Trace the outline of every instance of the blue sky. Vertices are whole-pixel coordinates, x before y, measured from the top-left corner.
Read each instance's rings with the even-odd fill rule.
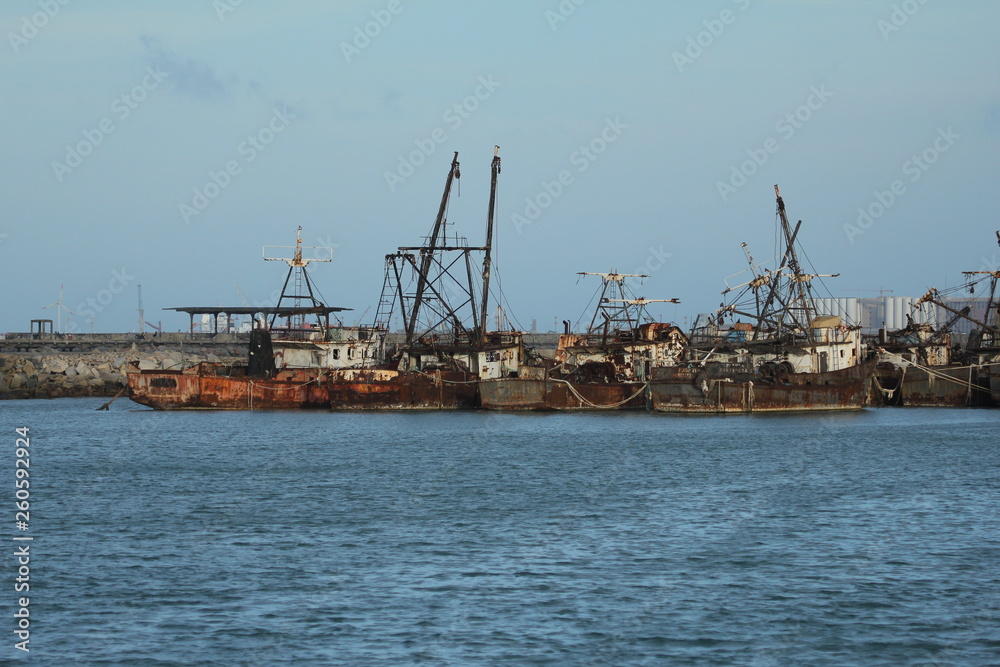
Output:
[[[995,264],[1000,142],[1000,2],[909,0],[647,2],[594,0],[480,2],[175,0],[168,2],[6,0],[0,7],[0,89],[3,155],[0,224],[1,331],[26,331],[30,319],[50,316],[61,284],[77,330],[135,330],[137,285],[141,283],[147,319],[177,331],[187,318],[160,310],[167,306],[239,304],[234,282],[252,303],[265,303],[284,278],[282,265],[261,261],[261,246],[290,244],[300,224],[306,244],[335,246],[334,261],[311,272],[330,304],[355,308],[348,318],[371,319],[378,301],[385,253],[419,242],[433,222],[453,151],[462,162],[461,196],[452,200],[449,220],[476,245],[484,233],[493,145],[502,146],[496,260],[510,312],[524,328],[553,329],[553,321],[581,317],[597,285],[577,271],[641,270],[651,275],[636,291],[647,298],[681,298],[653,312],[678,323],[718,306],[726,278],[746,268],[741,241],[760,262],[774,255],[774,190],[777,182],[816,272],[842,274],[825,284],[836,296],[875,296],[881,287],[906,297],[960,282],[960,272]]]

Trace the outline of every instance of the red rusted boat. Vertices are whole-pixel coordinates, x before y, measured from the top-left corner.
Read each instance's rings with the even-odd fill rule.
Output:
[[[251,377],[246,374],[246,366],[229,366],[222,364],[205,362],[181,371],[150,370],[140,371],[137,367],[128,373],[130,396],[133,401],[160,410],[187,409],[229,409],[242,410],[265,409],[326,409],[329,405],[329,391],[320,374],[312,369],[293,369],[276,372],[272,377]]]
[[[497,177],[501,167],[497,149],[493,156],[490,202],[485,246],[471,248],[464,238],[448,235],[446,215],[452,184],[460,177],[457,153],[453,159],[435,223],[423,246],[402,248],[386,257],[386,276],[374,327],[329,326],[329,313],[344,309],[327,307],[315,299],[306,266],[311,261],[329,261],[303,258],[300,233],[290,265],[278,305],[273,308],[178,308],[190,314],[248,312],[256,317],[261,313],[272,315],[268,328],[253,331],[247,363],[234,365],[203,363],[181,371],[140,370],[137,366],[128,374],[131,399],[157,409],[437,409],[478,407],[478,379],[501,374],[520,359],[523,348],[519,332],[486,332]],[[406,336],[393,355],[387,354],[385,339],[392,317],[398,315],[402,320]],[[480,283],[473,284],[472,253],[484,252]],[[302,289],[308,289],[309,305],[299,305]],[[316,326],[305,326],[306,315],[319,316]],[[275,326],[279,316],[287,319],[285,327]],[[294,306],[282,305],[286,299],[296,301]],[[291,283],[294,294],[286,293]]]

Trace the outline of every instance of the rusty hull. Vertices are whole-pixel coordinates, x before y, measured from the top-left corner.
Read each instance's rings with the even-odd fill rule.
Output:
[[[648,406],[644,382],[572,382],[549,379],[503,378],[480,381],[479,388],[482,408],[497,410],[582,410],[605,409],[644,409]]]
[[[129,398],[138,403],[159,410],[188,409],[322,409],[329,407],[329,395],[315,370],[282,370],[273,378],[246,377],[245,368],[205,362],[182,371],[136,370],[128,373]]]
[[[929,367],[930,372],[924,368],[913,366],[901,367],[883,362],[876,370],[871,402],[875,405],[921,407],[971,407],[991,405],[989,379],[973,366],[943,366]]]
[[[324,385],[329,391],[329,408],[340,410],[377,409],[458,409],[478,407],[477,376],[468,372],[439,370],[427,372],[378,369],[353,369],[334,372]]]
[[[850,368],[824,373],[791,373],[779,379],[770,379],[756,373],[733,374],[729,373],[714,374],[703,368],[674,367],[657,369],[650,384],[651,403],[654,410],[664,412],[699,413],[741,413],[849,410],[862,408],[867,396],[875,364],[874,360]]]
[[[478,405],[477,380],[475,375],[463,372],[435,371],[430,373],[371,370],[322,371],[318,369],[281,370],[272,378],[246,377],[245,367],[231,367],[220,364],[203,363],[183,371],[136,370],[128,373],[130,396],[133,401],[160,410],[187,409],[427,409],[472,408]]]

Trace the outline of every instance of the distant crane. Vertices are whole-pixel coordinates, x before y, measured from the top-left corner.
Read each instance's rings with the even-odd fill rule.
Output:
[[[237,282],[234,282],[235,289],[238,296],[245,306],[249,307],[250,305],[248,301],[240,287]]]
[[[144,326],[145,322],[144,317],[144,313],[142,299],[142,284],[137,284],[138,292],[138,311],[139,333],[140,335],[144,334]]]
[[[877,290],[846,290],[844,291],[859,292],[864,292],[869,293],[878,292],[880,297],[893,293],[893,289],[886,289],[881,287]]]
[[[245,307],[250,307],[251,305],[238,284],[239,283],[234,282],[234,285],[237,295],[242,302]],[[250,318],[251,324],[255,320],[251,314]],[[264,325],[263,319],[261,322],[262,329]]]
[[[60,285],[60,291],[58,301],[41,308],[45,309],[53,306],[57,306],[57,319],[56,332],[61,334],[61,312],[64,308],[70,315],[74,314],[65,306],[64,306],[62,301],[63,297],[63,285]]]

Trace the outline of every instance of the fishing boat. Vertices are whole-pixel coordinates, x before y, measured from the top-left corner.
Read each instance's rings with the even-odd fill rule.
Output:
[[[957,320],[969,313],[971,309],[967,305],[937,330],[931,324],[911,322],[903,330],[882,332],[875,343],[879,361],[875,371],[871,401],[874,405],[920,407],[975,407],[989,404],[989,381],[976,357],[952,342],[951,328]]]
[[[948,313],[951,317],[941,331],[945,331],[962,318],[973,326],[965,349],[952,365],[935,364],[930,360],[917,354],[893,356],[894,370],[898,378],[902,405],[919,405],[922,398],[925,405],[967,406],[1000,405],[1000,302],[997,298],[997,286],[1000,279],[1000,271],[989,269],[964,272],[965,284],[944,292],[932,288],[919,300],[918,304],[931,304]],[[974,312],[971,307],[956,309],[945,300],[946,293],[960,290],[972,294],[980,294],[985,303],[982,313]],[[889,351],[888,346],[879,346],[882,353]],[[1000,230],[995,234],[1000,245]],[[924,390],[923,396],[916,390]]]
[[[859,327],[834,315],[818,315],[812,285],[814,279],[839,275],[806,274],[800,263],[797,247],[802,221],[790,226],[783,200],[776,184],[776,213],[781,244],[772,269],[755,263],[744,242],[743,247],[750,265],[748,280],[722,292],[729,300],[701,327],[696,323],[683,363],[654,368],[650,382],[650,401],[653,409],[662,412],[719,413],[788,412],[859,409],[864,406],[876,361],[864,348]]]
[[[560,337],[556,351],[551,358],[535,354],[503,376],[483,379],[479,385],[482,407],[495,410],[579,410],[644,409],[648,407],[648,380],[653,367],[672,365],[680,359],[688,341],[679,328],[669,323],[657,322],[647,315],[646,308],[650,303],[678,303],[678,299],[648,299],[635,297],[627,286],[627,280],[648,278],[641,274],[624,274],[613,270],[607,273],[582,272],[578,275],[595,275],[601,277],[603,284],[597,307],[585,334],[572,334],[568,330]]]
[[[492,257],[491,252],[500,159],[498,146],[494,151],[486,243],[472,248],[464,237],[448,234],[447,216],[452,186],[460,177],[458,153],[454,155],[435,222],[422,247],[402,247],[386,257],[385,278],[375,325],[354,327],[330,326],[329,314],[348,309],[326,306],[315,295],[306,265],[319,259],[304,257],[300,233],[278,303],[275,308],[176,308],[192,315],[209,312],[244,313],[270,315],[270,322],[252,331],[247,361],[239,364],[203,363],[178,371],[132,369],[128,375],[130,394],[134,401],[158,409],[202,408],[215,409],[435,409],[479,407],[478,380],[503,374],[518,363],[523,349],[520,331],[486,331]],[[389,325],[395,315],[404,323],[404,340],[390,351],[386,343]],[[474,253],[484,253],[482,268],[472,266]],[[306,324],[307,315],[317,317],[316,324]]]
[[[471,247],[465,237],[448,233],[448,214],[452,188],[461,176],[457,151],[453,156],[435,221],[422,246],[401,248],[386,256],[385,273],[375,326],[387,328],[395,321],[403,323],[403,339],[384,365],[375,368],[343,369],[329,374],[330,407],[334,409],[442,409],[479,407],[478,386],[480,379],[503,376],[518,366],[523,354],[522,333],[511,329],[488,331],[488,316],[491,290],[492,252],[498,176],[501,170],[499,147],[495,147],[491,168],[491,183],[484,245]],[[475,258],[482,254],[481,267]]]
[[[299,226],[292,258],[268,257],[269,245],[264,252],[265,261],[286,261],[289,268],[277,304],[272,307],[185,307],[169,309],[190,314],[193,323],[196,314],[244,314],[252,317],[253,324],[246,361],[234,364],[202,362],[180,370],[142,370],[134,363],[127,373],[130,398],[137,403],[161,410],[185,409],[326,409],[330,404],[329,376],[337,370],[374,367],[384,360],[386,330],[378,327],[348,326],[330,322],[330,315],[350,309],[325,305],[317,296],[306,266],[311,263],[331,261],[324,257],[305,257],[303,251],[332,252],[331,248],[303,248]]]

